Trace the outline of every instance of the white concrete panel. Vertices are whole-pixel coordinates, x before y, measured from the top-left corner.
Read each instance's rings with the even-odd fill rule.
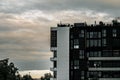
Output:
[[[120,60],[120,57],[89,57],[89,60]]]
[[[69,27],[58,27],[57,32],[57,80],[69,80]]]
[[[120,78],[101,78],[98,80],[120,80]]]
[[[89,71],[120,71],[120,68],[89,68]]]

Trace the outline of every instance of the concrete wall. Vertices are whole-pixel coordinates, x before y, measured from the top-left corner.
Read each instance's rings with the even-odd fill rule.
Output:
[[[58,27],[57,32],[57,80],[69,80],[69,27]]]

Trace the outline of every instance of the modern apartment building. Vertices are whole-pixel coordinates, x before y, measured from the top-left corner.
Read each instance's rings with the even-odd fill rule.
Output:
[[[53,57],[49,59],[52,61],[53,61],[53,68],[50,69],[53,71],[54,76],[53,80],[120,80],[120,23],[116,20],[114,20],[110,23],[112,24],[106,24],[103,22],[102,21],[97,24],[87,25],[87,23],[74,23],[73,25],[67,24],[58,24],[57,27],[52,27],[51,30],[51,50],[53,53]]]

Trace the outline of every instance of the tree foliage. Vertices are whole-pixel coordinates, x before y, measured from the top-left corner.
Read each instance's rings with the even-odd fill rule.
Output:
[[[42,75],[41,80],[51,80],[49,79],[53,77],[52,76],[51,73],[45,73],[43,78],[43,76]]]
[[[26,75],[23,76],[22,80],[33,80],[31,76],[26,74]]]
[[[10,62],[12,63],[8,64],[8,60],[10,59],[6,58],[8,59],[0,60],[0,80],[18,80],[18,70],[14,65],[14,63]]]

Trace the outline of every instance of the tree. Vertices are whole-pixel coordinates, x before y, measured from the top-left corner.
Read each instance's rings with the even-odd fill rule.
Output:
[[[12,63],[8,64],[8,60],[10,59],[6,58],[8,59],[0,60],[0,80],[16,80],[17,76],[15,75],[18,73],[18,69],[14,66],[14,63],[10,62]]]
[[[23,80],[32,80],[32,77],[31,76],[26,74],[26,75],[23,76]]]
[[[52,79],[52,77],[51,73],[45,73],[43,78],[42,76],[41,79],[42,80],[50,80],[51,77]]]

